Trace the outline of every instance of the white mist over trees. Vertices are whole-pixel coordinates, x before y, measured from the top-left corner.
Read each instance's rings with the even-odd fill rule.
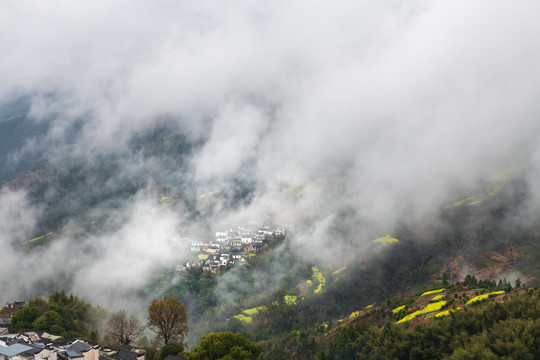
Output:
[[[38,124],[49,122],[49,131],[28,140],[21,151],[11,155],[14,160],[46,150],[47,161],[60,170],[68,160],[90,165],[113,153],[118,159],[116,183],[153,172],[177,179],[189,178],[194,194],[232,188],[239,177],[253,184],[252,198],[234,208],[225,202],[192,205],[206,222],[218,228],[255,219],[274,223],[307,221],[311,227],[295,238],[298,251],[321,261],[330,254],[354,254],[368,251],[373,235],[389,234],[398,223],[415,221],[438,210],[452,193],[516,169],[526,169],[531,211],[540,205],[539,153],[540,46],[538,42],[540,4],[529,2],[518,4],[499,1],[432,3],[421,1],[275,1],[253,2],[235,0],[186,2],[100,1],[89,4],[60,1],[7,2],[0,6],[0,47],[4,50],[0,63],[0,102],[23,95],[31,96],[31,118]],[[179,215],[168,210],[152,213],[152,196],[141,191],[115,207],[119,224],[114,232],[74,240],[68,231],[47,250],[18,262],[22,254],[15,243],[31,231],[42,209],[26,201],[23,191],[0,191],[0,245],[6,259],[0,273],[0,284],[8,297],[36,288],[45,279],[52,279],[98,303],[113,304],[149,279],[149,271],[156,266],[173,266],[187,254],[169,249],[171,234],[197,229],[187,209]],[[146,159],[129,147],[133,136],[163,124],[174,126],[196,144],[181,172],[157,158]],[[306,189],[301,197],[283,190],[296,187]],[[86,192],[101,192],[104,188],[91,183]],[[67,134],[70,127],[79,127],[79,131]],[[337,233],[347,241],[335,241]],[[57,279],[60,272],[69,276]]]

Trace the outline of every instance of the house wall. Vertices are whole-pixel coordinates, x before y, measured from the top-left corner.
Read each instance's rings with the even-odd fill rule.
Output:
[[[8,357],[4,355],[0,354],[0,360],[27,360],[31,359],[31,358],[20,355],[20,354],[15,356],[9,357]]]
[[[84,355],[83,360],[99,360],[99,350],[93,348],[88,351],[84,353]]]
[[[34,360],[57,360],[57,351],[55,350],[44,349],[39,353],[34,355]]]

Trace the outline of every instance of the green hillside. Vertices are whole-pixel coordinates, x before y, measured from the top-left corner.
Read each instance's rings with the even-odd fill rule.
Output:
[[[502,357],[512,351],[533,358],[537,355],[535,342],[526,337],[534,333],[537,316],[533,311],[511,312],[510,306],[537,306],[540,269],[540,220],[531,217],[524,221],[519,220],[528,205],[529,188],[519,174],[485,182],[478,188],[449,197],[430,218],[402,224],[394,228],[355,238],[349,234],[350,228],[337,229],[331,241],[351,251],[350,261],[337,257],[311,257],[309,248],[299,250],[293,234],[283,237],[268,237],[262,250],[250,255],[246,266],[236,265],[223,268],[216,273],[193,267],[178,271],[173,268],[152,268],[150,280],[128,294],[141,303],[156,296],[174,295],[187,306],[189,314],[189,346],[197,346],[202,335],[217,332],[235,332],[260,345],[263,359],[292,359],[403,358],[414,354],[413,358],[464,358],[464,354],[475,354],[479,358]],[[233,210],[249,203],[254,195],[255,183],[248,178],[237,177],[227,184],[196,191],[191,178],[189,159],[201,144],[187,139],[180,130],[164,125],[151,130],[135,133],[129,143],[130,150],[140,155],[136,160],[120,155],[97,155],[89,163],[84,156],[66,158],[60,167],[41,160],[34,164],[21,164],[16,173],[0,174],[5,186],[26,189],[28,202],[40,209],[34,232],[20,235],[21,250],[39,253],[68,232],[74,242],[91,234],[113,233],[123,220],[113,215],[130,199],[142,195],[156,197],[149,211],[166,208],[176,212],[210,232],[206,217],[226,209]],[[17,144],[25,142],[26,115],[17,115],[22,106],[0,119],[3,153],[9,154],[11,134]],[[282,188],[283,193],[299,198],[326,193],[312,185],[296,189]],[[310,231],[313,219],[305,219],[297,228]],[[130,176],[126,177],[117,169],[130,166]],[[524,333],[525,339],[514,338],[518,328]],[[209,254],[198,254],[197,260],[208,260]],[[513,344],[506,344],[501,334],[506,334]],[[497,322],[509,322],[504,329]],[[340,217],[347,219],[347,209]]]
[[[218,331],[239,332],[263,347],[262,359],[330,359],[356,358],[358,353],[364,358],[408,358],[404,354],[419,354],[417,358],[433,353],[435,357],[461,356],[464,352],[484,353],[488,356],[503,356],[502,345],[498,348],[481,349],[469,341],[463,342],[459,331],[451,334],[453,346],[432,350],[443,340],[421,341],[415,336],[441,332],[443,339],[451,321],[458,321],[467,333],[467,340],[477,335],[497,339],[497,320],[481,320],[500,306],[506,309],[516,303],[536,303],[539,294],[535,289],[538,270],[535,254],[539,253],[537,223],[524,224],[506,221],[519,212],[522,202],[513,195],[523,190],[517,180],[506,184],[494,195],[473,206],[442,207],[437,225],[422,223],[398,229],[391,237],[400,241],[378,241],[383,245],[376,251],[346,264],[312,263],[293,255],[290,237],[252,259],[247,267],[234,267],[217,274],[207,274],[197,269],[191,269],[181,275],[172,273],[162,278],[161,284],[176,283],[165,292],[178,297],[190,307],[192,331],[189,340],[196,344],[201,334]],[[521,318],[516,314],[503,318],[513,326],[521,326],[535,319]],[[270,285],[261,282],[261,275],[284,268]],[[227,299],[219,295],[226,290],[222,285],[230,275],[236,280],[226,287]],[[391,347],[388,333],[397,338]],[[472,325],[476,321],[484,321],[485,326]],[[527,352],[537,351],[526,344]]]

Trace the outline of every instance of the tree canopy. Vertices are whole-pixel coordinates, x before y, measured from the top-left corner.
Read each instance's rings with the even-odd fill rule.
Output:
[[[187,307],[176,298],[172,296],[168,296],[162,300],[154,299],[148,309],[148,325],[151,330],[156,332],[157,336],[163,340],[164,344],[174,343],[183,344],[185,337],[189,331],[187,323]]]
[[[168,344],[161,348],[159,352],[159,357],[161,360],[165,360],[166,359],[168,355],[172,355],[177,356],[181,353],[182,353],[184,349],[182,345],[178,344],[170,343],[172,344]]]
[[[52,334],[62,336],[63,340],[70,340],[78,338],[94,341],[98,340],[98,334],[95,329],[107,312],[101,308],[97,308],[73,295],[66,295],[65,290],[57,291],[50,295],[48,301],[38,297],[29,300],[28,306],[16,312],[12,318],[12,331],[16,331],[22,328],[30,328],[47,331]]]
[[[124,344],[129,345],[139,337],[145,328],[135,316],[133,315],[128,316],[123,309],[112,314],[108,321],[107,336],[114,344]]]
[[[188,360],[243,360],[256,359],[262,352],[262,348],[258,345],[248,340],[242,335],[229,332],[224,332],[220,333],[211,333],[208,335],[202,335],[200,345],[192,351]]]

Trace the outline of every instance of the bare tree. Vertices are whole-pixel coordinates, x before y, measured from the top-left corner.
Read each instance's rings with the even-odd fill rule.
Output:
[[[135,341],[141,334],[145,328],[135,316],[133,315],[128,316],[124,310],[121,310],[112,314],[108,322],[107,336],[115,343],[120,344],[126,344],[128,345]]]
[[[187,307],[174,297],[172,296],[168,296],[161,300],[154,299],[148,309],[148,325],[151,330],[157,333],[158,337],[161,337],[166,345],[170,343],[177,343],[183,345],[184,338],[188,332],[187,319]]]

